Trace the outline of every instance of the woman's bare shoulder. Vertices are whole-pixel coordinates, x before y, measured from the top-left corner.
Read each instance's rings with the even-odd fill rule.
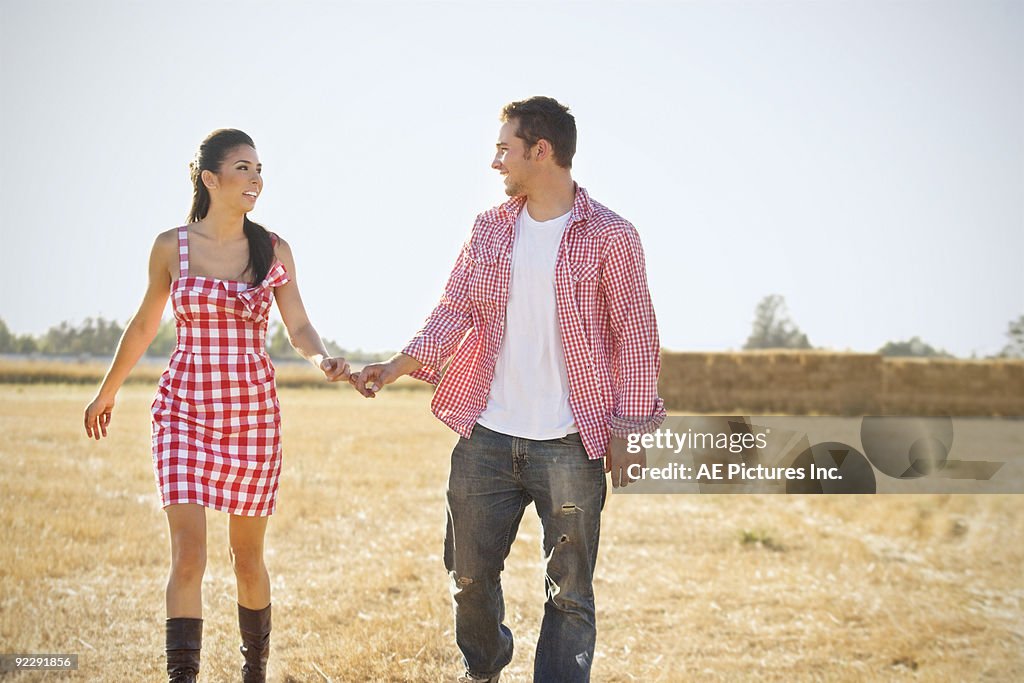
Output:
[[[179,252],[178,237],[178,227],[163,231],[157,234],[152,247],[150,257],[151,263],[158,262],[166,265],[169,271],[173,271],[178,261]]]
[[[280,260],[286,258],[290,260],[292,257],[292,253],[291,248],[287,241],[278,234],[274,233],[274,248],[275,254]]]
[[[157,234],[154,243],[154,249],[167,250],[176,250],[178,243],[178,233],[180,228],[172,228]]]

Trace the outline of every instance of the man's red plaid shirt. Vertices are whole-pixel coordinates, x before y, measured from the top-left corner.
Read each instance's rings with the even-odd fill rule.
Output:
[[[652,430],[665,418],[664,404],[656,392],[660,365],[657,323],[647,284],[644,255],[638,233],[630,223],[591,198],[579,186],[555,265],[556,302],[570,390],[569,403],[590,459],[604,457],[610,436]],[[511,276],[514,226],[526,199],[519,196],[478,216],[470,237],[462,248],[439,303],[403,352],[424,365],[411,376],[438,385],[432,401],[433,414],[466,439],[485,408],[504,331]],[[440,370],[451,358],[451,363],[441,379]]]

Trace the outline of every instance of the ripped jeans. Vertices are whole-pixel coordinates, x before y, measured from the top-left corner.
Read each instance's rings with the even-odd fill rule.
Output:
[[[596,637],[595,610],[592,584],[600,533],[600,516],[606,493],[603,460],[589,460],[578,433],[551,440],[539,441],[503,435],[476,424],[471,439],[461,438],[453,451],[447,495],[447,526],[444,561],[450,576],[455,615],[456,638],[467,671],[479,678],[494,676],[512,660],[513,635],[503,623],[505,612],[500,576],[526,507],[532,500],[543,525],[543,551],[546,564],[545,583],[547,598],[535,656],[534,683],[568,683],[589,681]]]

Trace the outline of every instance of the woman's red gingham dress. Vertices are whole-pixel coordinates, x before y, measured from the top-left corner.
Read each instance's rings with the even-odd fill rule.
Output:
[[[254,287],[249,283],[188,275],[188,227],[178,228],[180,277],[172,285],[171,295],[176,325],[177,345],[160,380],[152,409],[152,435],[153,459],[163,506],[192,503],[241,516],[268,516],[274,512],[281,464],[280,414],[274,379],[274,368],[264,348],[268,317],[273,300],[273,289],[290,281],[283,263],[276,261],[261,284]]]

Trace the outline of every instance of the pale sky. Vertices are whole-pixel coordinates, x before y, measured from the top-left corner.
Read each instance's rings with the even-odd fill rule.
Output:
[[[815,346],[866,351],[914,336],[962,356],[1002,349],[1008,322],[1024,313],[1024,7],[1022,2],[460,2],[171,2],[0,0],[0,227],[7,254],[0,272],[0,315],[15,333],[41,333],[52,325],[98,315],[126,322],[144,293],[147,255],[157,232],[182,224],[192,196],[186,166],[204,135],[218,127],[240,127],[254,138],[264,166],[265,189],[252,216],[292,244],[303,298],[320,333],[347,348],[398,349],[416,331],[436,300],[475,215],[505,199],[499,175],[489,168],[503,103],[537,94],[551,95],[573,108],[580,134],[573,177],[597,199],[636,224],[643,241],[663,347],[675,350],[738,350],[749,334],[755,304],[767,294],[782,294],[795,321]]]

